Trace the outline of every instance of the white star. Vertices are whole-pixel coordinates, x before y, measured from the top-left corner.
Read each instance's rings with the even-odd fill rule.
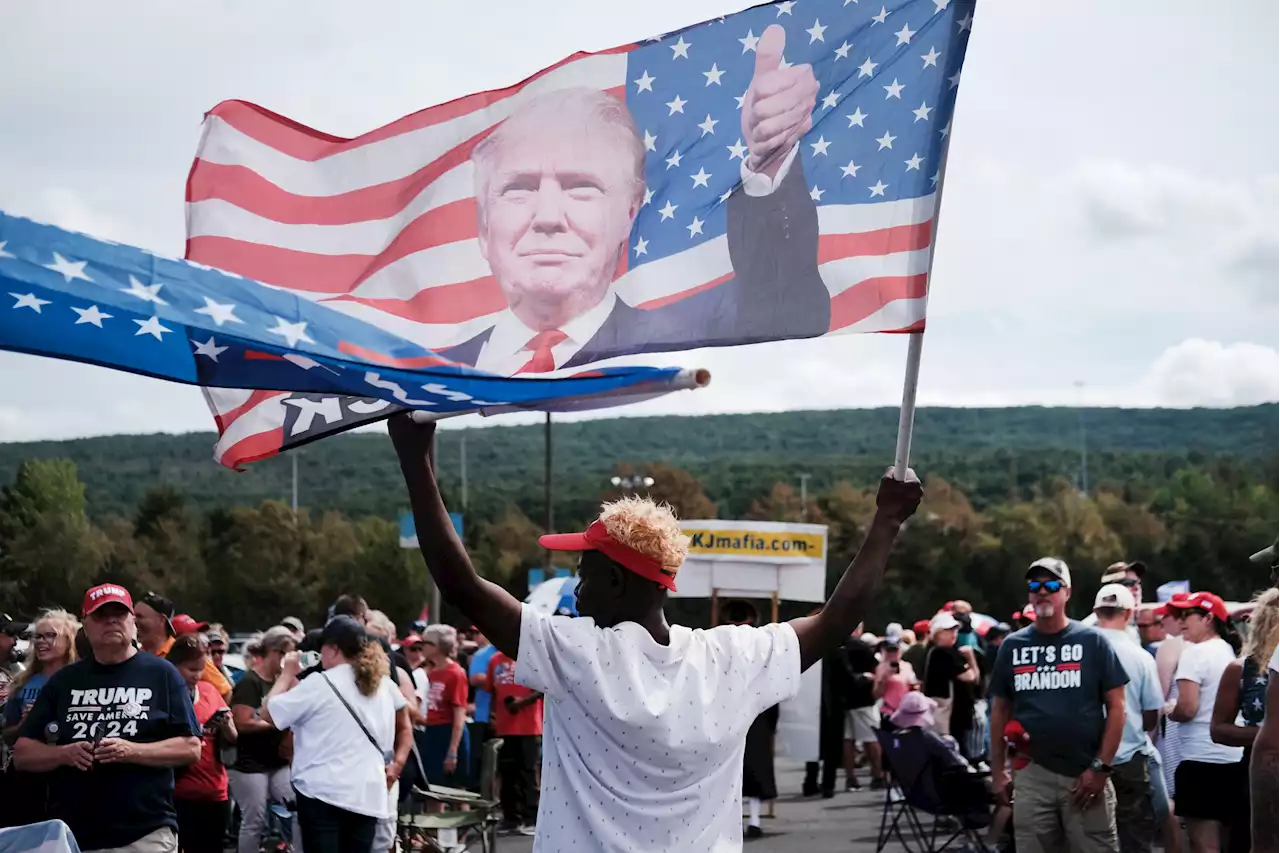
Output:
[[[647,254],[647,240],[641,237],[637,241],[634,250],[636,256]]]
[[[789,62],[784,56],[780,58],[779,65],[779,69],[784,69],[792,67],[793,63]]]
[[[195,355],[206,356],[216,363],[220,354],[226,351],[229,348],[225,346],[220,347],[216,345],[215,339],[211,336],[208,341],[204,342],[193,341],[195,348]]]
[[[163,285],[158,283],[149,286],[141,284],[132,274],[129,278],[130,283],[130,287],[124,291],[127,294],[138,298],[147,302],[152,302],[158,305],[167,305],[168,303],[159,296],[159,292]]]
[[[948,88],[955,88],[957,87],[961,77],[961,72],[957,71],[955,74],[948,78],[950,84]]]
[[[820,201],[822,196],[825,191],[820,189],[816,184],[810,191],[810,196],[812,200],[816,201]]]
[[[835,52],[837,59],[848,58],[848,54],[851,46],[846,40],[841,46],[835,49]]]
[[[957,21],[958,31],[962,32],[967,30],[971,31],[972,17],[970,13],[966,13],[965,17]]]
[[[751,51],[756,51],[758,42],[760,37],[754,35],[753,30],[750,29],[745,37],[738,40],[743,46],[742,54]]]
[[[737,159],[745,160],[745,155],[748,150],[739,137],[737,142],[732,145],[726,146],[729,152],[729,160]]]
[[[685,42],[681,35],[675,44],[669,46],[673,51],[673,60],[676,58],[688,58],[688,50],[691,44]]]
[[[859,68],[858,78],[872,76],[875,68],[878,67],[878,63],[874,63],[869,56]]]
[[[72,310],[78,314],[79,318],[74,325],[85,324],[91,324],[103,329],[102,320],[111,318],[113,315],[102,313],[97,305],[92,305],[86,309],[75,308],[73,305]]]
[[[712,176],[704,171],[706,170],[700,167],[698,172],[690,176],[693,181],[693,187],[695,188],[699,186],[708,187],[707,181]]]
[[[678,205],[674,205],[668,200],[665,206],[659,210],[661,217],[660,221],[664,221],[673,217]]]
[[[135,332],[135,336],[147,334],[151,335],[157,340],[162,340],[162,333],[170,333],[173,331],[161,325],[157,316],[153,316],[144,321],[140,320],[133,320],[140,328]]]
[[[904,161],[906,166],[906,171],[919,170],[923,160],[916,152],[911,159]]]
[[[307,322],[303,321],[292,323],[287,323],[281,318],[276,316],[277,324],[275,328],[266,330],[271,333],[280,335],[286,339],[288,346],[295,348],[300,340],[315,344],[314,340],[309,337],[306,331]]]
[[[15,298],[16,302],[12,307],[14,309],[25,307],[30,308],[37,313],[41,313],[41,306],[51,304],[50,300],[44,300],[39,298],[33,293],[24,294],[10,293],[9,295]]]
[[[651,133],[646,129],[644,132],[643,143],[646,150],[656,152],[656,145],[657,137]]]
[[[227,322],[239,323],[244,322],[234,315],[235,304],[219,304],[206,296],[204,308],[197,309],[192,313],[207,315],[220,327]]]
[[[814,156],[827,154],[827,150],[831,143],[826,141],[824,137],[820,135],[819,139],[815,143],[811,143],[811,147],[813,151]]]
[[[7,258],[12,258],[17,257],[12,254],[5,251],[5,248],[7,244],[7,241],[0,241],[0,259]]]
[[[882,8],[879,14],[872,17],[873,24],[881,24],[885,23],[889,13],[886,8],[882,6]]]
[[[912,37],[914,36],[915,32],[909,29],[908,25],[904,24],[902,30],[895,34],[897,37],[897,41],[896,46],[900,46],[909,44]]]
[[[679,166],[681,161],[681,155],[677,149],[666,161],[667,169]]]
[[[915,116],[915,121],[928,120],[933,108],[928,107],[926,103],[922,101],[922,103],[920,107],[912,111]]]
[[[948,121],[944,127],[939,130],[940,137],[945,139],[948,135],[950,130],[950,121]]]
[[[657,78],[648,75],[648,73],[646,69],[639,78],[633,81],[637,86],[637,93],[644,91],[653,91],[652,84]]]
[[[888,131],[886,131],[883,137],[876,139],[879,144],[879,148],[876,150],[883,150],[887,148],[891,149],[893,141],[895,141],[897,137],[890,135]]]
[[[721,85],[721,78],[725,72],[719,69],[714,61],[711,69],[703,73],[703,76],[707,78],[706,86],[714,85]]]
[[[701,235],[704,222],[695,216],[692,222],[686,227],[689,231],[691,240],[695,235]]]
[[[856,175],[861,166],[856,164],[851,160],[849,163],[841,167],[842,177],[856,177]]]
[[[719,121],[714,119],[708,114],[707,115],[703,122],[696,126],[702,130],[702,136],[709,134],[714,134],[714,130]]]
[[[743,107],[744,101],[747,93],[745,91],[742,96],[735,96],[736,106],[740,111]]]
[[[671,101],[666,103],[669,109],[669,116],[673,115],[677,112],[683,113],[683,108],[687,101],[682,99],[678,95]]]
[[[652,200],[654,193],[654,191],[646,187],[642,203],[642,207],[649,204]]]
[[[776,17],[779,17],[783,14],[792,15],[792,9],[798,0],[785,0],[777,4],[778,11]]]
[[[869,187],[872,197],[879,196],[883,197],[887,186],[882,182],[878,181],[875,185]]]
[[[828,109],[834,108],[839,103],[839,95],[834,91],[832,91],[822,99],[822,104],[823,108]]]
[[[932,66],[937,67],[937,60],[940,56],[934,47],[931,47],[929,53],[920,56],[924,63],[923,67],[926,68]]]
[[[824,35],[826,26],[820,24],[820,20],[816,18],[813,27],[805,30],[810,36],[810,44],[819,41],[825,42]]]
[[[886,99],[891,98],[896,98],[901,99],[901,93],[905,86],[899,83],[896,78],[895,78],[891,84],[883,87],[887,91]]]
[[[859,0],[844,0],[842,7],[845,6],[849,5],[851,3],[857,4]]]
[[[945,11],[949,4],[950,0],[932,0],[935,4],[936,9],[935,14]]]
[[[719,203],[724,204],[731,196],[733,191],[732,187],[723,193],[719,198]]]
[[[936,187],[940,178],[940,172],[936,171],[930,178],[933,186]]]
[[[87,281],[93,281],[85,272],[86,261],[72,262],[54,251],[54,263],[42,266],[64,276],[65,281],[69,282],[75,279],[81,279]]]
[[[845,117],[849,120],[849,127],[858,126],[862,128],[864,120],[867,116],[860,109],[860,107],[856,107],[854,113]]]

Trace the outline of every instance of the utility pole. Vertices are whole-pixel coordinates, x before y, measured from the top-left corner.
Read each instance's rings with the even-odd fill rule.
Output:
[[[1088,477],[1087,436],[1084,414],[1082,391],[1084,384],[1081,380],[1074,383],[1077,390],[1077,403],[1080,438],[1080,452],[1081,456],[1080,471],[1080,489],[1081,495],[1087,497],[1089,492]]]
[[[552,478],[553,464],[552,423],[551,412],[546,412],[545,417],[544,436],[545,458],[544,486],[545,514],[545,531],[549,534],[554,532],[553,492]],[[552,568],[552,553],[549,549],[544,552],[544,566],[549,576]]]
[[[296,515],[298,511],[298,451],[295,450],[290,453],[292,472],[291,507],[294,514]]]
[[[805,473],[799,475],[801,491],[801,505],[800,516],[802,521],[807,519],[808,502],[807,497],[807,483],[812,475]]]

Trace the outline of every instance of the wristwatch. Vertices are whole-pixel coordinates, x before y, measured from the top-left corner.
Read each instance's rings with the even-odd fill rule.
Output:
[[[1088,769],[1093,770],[1091,771],[1107,774],[1111,773],[1113,769],[1111,765],[1105,763],[1099,758],[1095,757],[1090,764]]]

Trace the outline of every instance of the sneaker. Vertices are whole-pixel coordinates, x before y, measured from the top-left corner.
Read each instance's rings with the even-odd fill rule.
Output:
[[[860,783],[855,776],[846,777],[845,791],[856,791],[861,789]]]
[[[745,838],[750,839],[758,839],[763,837],[763,832],[761,827],[753,825],[748,825],[745,832]]]
[[[882,790],[886,787],[883,778],[873,778],[870,784],[870,789],[874,791],[878,790]]]
[[[536,827],[531,825],[521,824],[515,829],[515,833],[522,836],[531,837],[536,836]]]
[[[513,822],[504,820],[498,823],[497,830],[498,834],[508,836],[517,834],[523,825]]]

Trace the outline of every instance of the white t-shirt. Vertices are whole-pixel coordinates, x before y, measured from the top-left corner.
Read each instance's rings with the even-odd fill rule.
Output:
[[[1194,682],[1199,685],[1199,700],[1197,713],[1192,721],[1180,723],[1179,730],[1183,760],[1220,764],[1240,762],[1244,749],[1214,743],[1210,735],[1210,724],[1220,680],[1228,664],[1235,660],[1235,653],[1225,640],[1217,637],[1200,643],[1186,643],[1175,674],[1175,680]]]
[[[798,637],[789,624],[774,624],[763,627],[725,626],[705,631],[671,626],[669,646],[658,645],[643,627],[629,622],[604,630],[588,618],[550,617],[526,606],[523,610],[515,681],[546,694],[541,801],[534,851],[548,853],[572,850],[644,853],[740,851],[742,845],[741,786],[746,731],[761,712],[798,693],[801,673]]]
[[[351,665],[343,664],[309,676],[288,692],[268,699],[268,710],[277,729],[292,729],[294,736],[294,755],[292,765],[292,782],[299,792],[309,797],[355,813],[384,819],[392,816],[388,799],[384,761],[380,752],[390,752],[394,746],[396,713],[408,703],[397,685],[387,676],[373,696],[364,696],[356,686]],[[379,750],[375,749],[348,710],[325,682],[325,675],[360,716],[365,726],[378,742]]]
[[[1280,646],[1277,646],[1269,663],[1268,669],[1273,672],[1280,674]]]
[[[418,701],[419,713],[425,717],[428,707],[428,696],[430,689],[429,677],[426,671],[421,667],[417,667],[412,672],[412,676]],[[425,726],[415,726],[416,729],[425,730]]]

